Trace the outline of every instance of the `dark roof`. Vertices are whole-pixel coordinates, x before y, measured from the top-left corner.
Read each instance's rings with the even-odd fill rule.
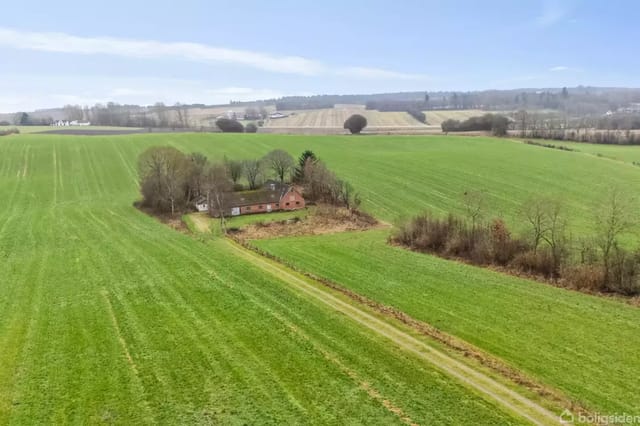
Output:
[[[225,204],[230,207],[239,207],[259,204],[278,203],[283,195],[288,191],[290,187],[285,185],[275,190],[271,190],[265,188],[257,190],[249,191],[234,192],[226,194],[225,199]]]

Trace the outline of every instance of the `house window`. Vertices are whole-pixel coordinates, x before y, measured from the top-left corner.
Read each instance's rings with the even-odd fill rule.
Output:
[[[252,210],[251,209],[251,206],[247,206],[246,209],[248,211]]]
[[[264,209],[264,206],[262,205],[259,206],[260,209]]]
[[[300,202],[298,201],[296,201],[296,205],[300,205]]]
[[[286,202],[286,206],[289,206],[291,204],[288,202]]]
[[[277,208],[279,208],[279,203],[276,203],[275,206]]]

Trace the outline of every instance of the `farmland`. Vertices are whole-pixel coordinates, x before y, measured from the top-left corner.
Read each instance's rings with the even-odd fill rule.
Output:
[[[450,119],[458,120],[462,121],[472,117],[484,115],[488,111],[476,110],[429,110],[424,112],[427,118],[427,124],[429,125],[440,126],[443,121]]]
[[[358,108],[354,106],[348,106],[340,108],[311,110],[294,111],[284,112],[290,115],[285,118],[267,120],[266,125],[267,128],[333,128],[342,129],[345,121],[351,114],[360,114],[366,117],[368,122],[368,129],[381,129],[413,127],[426,128],[424,124],[418,121],[406,112],[382,112],[374,110],[367,110],[362,107]]]
[[[461,195],[466,189],[486,191],[488,215],[500,215],[515,225],[521,203],[539,191],[565,199],[574,234],[590,233],[590,210],[612,184],[634,191],[640,186],[640,168],[607,159],[488,138],[371,136],[312,137],[251,134],[150,134],[94,137],[26,134],[0,138],[0,268],[0,347],[10,349],[0,352],[0,423],[301,423],[401,423],[405,417],[419,424],[466,423],[488,424],[519,423],[517,418],[414,355],[273,276],[219,238],[199,239],[174,231],[131,207],[138,196],[135,165],[139,153],[153,145],[171,145],[185,152],[201,151],[212,159],[257,157],[279,147],[296,155],[309,148],[362,194],[364,208],[386,222],[430,208],[440,214],[464,211]],[[400,309],[474,345],[598,410],[639,410],[640,404],[629,377],[638,376],[638,309],[617,302],[602,300],[386,246],[386,230],[362,233],[263,241],[257,244],[314,273],[328,277],[353,290]]]
[[[640,310],[636,307],[576,293],[386,245],[386,233],[378,231],[327,236],[286,238],[260,241],[253,243],[315,275],[328,278],[356,292],[401,310],[418,319],[433,325],[505,360],[510,364],[602,412],[636,412],[640,410],[640,399],[635,390],[636,384],[628,379],[640,373],[640,358],[634,355],[640,351]]]
[[[211,137],[173,136],[66,137],[43,135],[20,135],[0,139],[0,195],[4,198],[0,210],[0,348],[0,423],[262,423],[374,423],[390,424],[411,421],[423,424],[462,422],[472,417],[477,424],[520,423],[518,419],[388,341],[305,296],[232,252],[223,240],[200,241],[174,231],[130,206],[137,195],[135,172],[136,153],[151,144],[166,143],[206,149]],[[227,148],[236,142],[226,138]]]

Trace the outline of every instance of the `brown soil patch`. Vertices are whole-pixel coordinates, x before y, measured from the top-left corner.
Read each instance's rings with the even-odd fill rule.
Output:
[[[362,231],[386,226],[368,214],[355,210],[323,206],[319,206],[314,212],[305,218],[297,218],[271,222],[260,222],[244,226],[240,229],[231,232],[236,238],[244,240],[262,239],[280,237],[310,235],[318,235],[351,231]]]

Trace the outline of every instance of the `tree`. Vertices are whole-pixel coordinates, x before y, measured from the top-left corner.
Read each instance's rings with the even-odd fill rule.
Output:
[[[541,197],[528,199],[522,207],[521,212],[522,215],[530,226],[531,232],[531,240],[534,253],[536,253],[540,244],[550,228],[549,217],[547,213],[547,200]]]
[[[258,127],[253,123],[248,123],[245,127],[245,132],[248,133],[256,133],[258,129]]]
[[[507,133],[509,123],[509,119],[507,117],[495,114],[492,118],[491,130],[493,135],[498,136],[505,136]]]
[[[260,159],[254,159],[252,160],[245,160],[243,163],[243,168],[246,176],[249,183],[249,189],[253,190],[258,188],[262,176],[263,170],[263,165]]]
[[[186,194],[186,202],[190,203],[196,198],[204,194],[203,185],[203,181],[205,169],[208,164],[207,157],[200,153],[194,152],[187,157],[188,161],[186,165],[187,169],[185,172],[186,176],[186,186],[185,190]]]
[[[240,161],[235,160],[231,160],[225,157],[224,162],[229,177],[235,186],[238,182],[242,176],[244,164]]]
[[[158,102],[154,104],[152,109],[156,116],[158,121],[158,125],[161,127],[169,127],[169,121],[167,113],[167,108],[164,103]]]
[[[244,132],[244,126],[238,121],[226,118],[221,118],[216,121],[216,125],[222,132],[229,133],[240,133]]]
[[[463,201],[465,210],[468,217],[471,222],[472,227],[472,231],[476,232],[475,231],[483,216],[486,202],[484,193],[480,191],[474,190],[468,190],[463,193]]]
[[[298,159],[298,163],[294,169],[293,180],[294,183],[302,184],[304,182],[305,174],[305,168],[308,162],[316,162],[317,158],[313,152],[309,150],[305,150]]]
[[[227,208],[226,195],[232,191],[233,184],[229,178],[227,171],[227,167],[222,163],[210,165],[205,172],[204,185],[207,201],[210,211],[219,218],[222,232],[226,234],[225,215]]]
[[[81,107],[77,105],[66,105],[63,107],[63,111],[65,115],[66,120],[73,121],[81,121],[83,118],[83,111]]]
[[[347,129],[353,134],[359,134],[367,125],[367,119],[363,116],[359,114],[354,114],[349,117],[344,123],[343,129]]]
[[[278,149],[270,152],[263,158],[264,162],[271,170],[280,181],[283,184],[285,177],[290,174],[294,164],[294,161],[290,154],[283,150]]]
[[[187,177],[188,159],[182,152],[172,147],[153,147],[148,149],[140,155],[138,163],[138,170],[141,181],[141,190],[145,204],[159,211],[170,211],[173,216],[177,208],[185,202],[185,188]]]
[[[562,93],[561,94],[563,99],[567,99],[569,96],[568,90],[567,87],[563,87],[562,89]]]
[[[17,125],[21,125],[23,126],[32,124],[31,123],[30,116],[25,112],[20,112],[15,115],[14,120],[14,124]]]
[[[607,195],[599,207],[596,211],[596,243],[602,253],[605,280],[609,279],[612,256],[614,249],[618,247],[618,243],[619,237],[633,227],[635,222],[631,213],[631,203],[629,199],[624,196],[619,189],[614,187]]]

